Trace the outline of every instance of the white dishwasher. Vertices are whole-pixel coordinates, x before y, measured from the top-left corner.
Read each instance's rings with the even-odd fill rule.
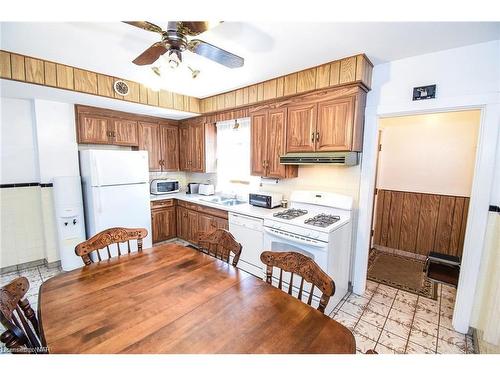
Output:
[[[238,268],[250,273],[262,279],[264,279],[263,264],[260,260],[260,256],[263,251],[263,220],[258,218],[248,216],[234,213],[229,213],[229,231],[242,246],[242,250],[238,264]]]

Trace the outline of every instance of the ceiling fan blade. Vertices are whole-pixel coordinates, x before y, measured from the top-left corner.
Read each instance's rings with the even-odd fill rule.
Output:
[[[147,49],[135,59],[133,61],[134,64],[139,65],[148,65],[153,63],[162,55],[168,50],[164,43],[160,42],[155,43]]]
[[[143,29],[149,31],[156,32],[162,34],[163,32],[162,28],[152,23],[145,21],[121,21],[124,23]]]
[[[219,24],[220,23],[216,23],[205,21],[181,21],[177,23],[177,30],[183,34],[191,36],[196,36]]]
[[[211,44],[200,40],[194,39],[189,42],[188,47],[190,51],[219,63],[230,68],[235,68],[240,67],[244,65],[244,59],[240,57],[222,49]]]

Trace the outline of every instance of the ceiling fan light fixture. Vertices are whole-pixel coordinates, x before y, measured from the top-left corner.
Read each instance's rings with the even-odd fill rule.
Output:
[[[196,79],[199,75],[200,74],[200,70],[191,68],[189,65],[188,68],[191,72],[192,79]]]
[[[171,69],[175,69],[178,68],[182,61],[181,51],[175,49],[171,49],[168,53],[168,65]]]

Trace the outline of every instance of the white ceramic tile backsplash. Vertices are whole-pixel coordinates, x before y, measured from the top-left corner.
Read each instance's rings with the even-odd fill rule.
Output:
[[[5,267],[37,260],[45,258],[45,248],[40,187],[25,187],[21,188],[13,188],[1,189],[0,194],[1,227],[0,252],[0,267]]]

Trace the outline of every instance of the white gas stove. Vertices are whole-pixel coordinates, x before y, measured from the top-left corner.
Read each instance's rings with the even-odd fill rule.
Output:
[[[310,191],[294,191],[290,197],[290,207],[268,217],[264,218],[264,249],[274,251],[295,251],[310,257],[328,274],[333,278],[336,286],[336,293],[331,299],[327,308],[327,312],[333,308],[347,292],[350,273],[351,249],[351,214],[353,201],[351,197],[333,193]],[[319,293],[316,297],[320,297]]]

